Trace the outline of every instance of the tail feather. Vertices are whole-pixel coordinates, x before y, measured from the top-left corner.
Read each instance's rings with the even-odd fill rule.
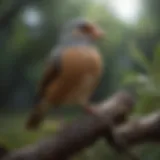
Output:
[[[38,112],[36,113],[35,111],[33,112],[32,113],[27,121],[26,126],[27,129],[30,130],[31,130],[39,128],[40,125],[44,118],[44,117],[43,113]]]
[[[40,125],[44,119],[46,115],[46,113],[48,110],[48,106],[42,103],[39,103],[41,104],[35,106],[28,119],[26,123],[26,129],[30,130],[34,130],[38,128],[39,128]]]

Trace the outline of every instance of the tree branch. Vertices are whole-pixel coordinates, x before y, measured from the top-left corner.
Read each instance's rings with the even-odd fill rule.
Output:
[[[158,144],[160,141],[160,111],[154,113],[152,113],[143,117],[136,118],[132,119],[124,124],[121,125],[116,128],[115,127],[115,131],[116,135],[115,136],[119,139],[125,138],[126,143],[130,146],[138,145],[141,144],[149,142],[153,143],[157,142]]]
[[[122,124],[118,124],[120,120],[124,122],[124,120],[128,115],[130,113],[133,106],[134,102],[133,98],[128,93],[124,92],[118,92],[107,100],[98,105],[97,110],[103,116],[103,120],[93,116],[85,116],[78,120],[66,126],[52,136],[32,145],[30,145],[21,149],[18,149],[11,152],[4,157],[3,160],[65,160],[73,156],[74,154],[91,145],[98,139],[103,137],[108,132],[110,120],[117,124],[114,130],[115,136],[119,139],[124,139],[130,146],[146,142],[154,142],[160,140],[160,113],[150,114],[152,115],[131,120]]]

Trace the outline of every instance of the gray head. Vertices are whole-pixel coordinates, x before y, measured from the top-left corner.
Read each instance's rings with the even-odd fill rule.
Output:
[[[69,42],[70,41],[88,41],[92,42],[102,37],[103,36],[103,32],[101,28],[95,24],[85,19],[80,18],[78,19],[74,19],[66,23],[62,29],[60,36],[60,40],[61,42],[65,41]]]

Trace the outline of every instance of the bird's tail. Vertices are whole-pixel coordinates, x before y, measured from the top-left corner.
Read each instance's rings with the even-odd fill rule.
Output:
[[[39,127],[41,123],[44,119],[48,110],[48,106],[41,103],[39,103],[39,104],[35,106],[30,115],[28,119],[27,118],[26,126],[25,126],[27,130],[34,130],[38,128],[39,128]]]

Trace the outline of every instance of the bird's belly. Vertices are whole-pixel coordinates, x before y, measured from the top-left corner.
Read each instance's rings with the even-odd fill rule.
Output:
[[[83,105],[87,103],[92,95],[98,84],[102,74],[102,69],[103,67],[101,58],[99,54],[94,50],[86,48],[86,50],[82,49],[77,51],[79,52],[78,53],[74,50],[69,51],[65,54],[64,55],[62,61],[61,72],[57,78],[50,84],[46,90],[46,98],[48,102],[56,105],[54,106],[59,105],[64,104],[62,105],[71,104],[78,104]]]
[[[95,88],[95,85],[97,81],[97,77],[96,79],[95,76],[91,75],[87,75],[85,76],[84,76],[76,87],[74,87],[74,89],[67,95],[65,99],[65,103],[72,104],[78,104],[83,105],[87,103]]]

